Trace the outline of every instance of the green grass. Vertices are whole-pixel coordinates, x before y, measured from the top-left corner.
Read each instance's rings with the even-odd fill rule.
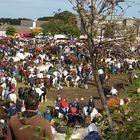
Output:
[[[95,84],[94,82],[90,82],[89,85],[89,89],[87,90],[86,91],[83,87],[79,88],[69,87],[63,86],[63,88],[61,92],[59,92],[54,88],[50,88],[52,89],[48,92],[47,97],[47,102],[40,103],[39,108],[42,111],[46,109],[48,105],[49,106],[53,106],[55,105],[55,101],[59,93],[61,94],[62,98],[66,97],[68,100],[68,102],[72,102],[73,101],[77,98],[80,99],[82,96],[84,99],[86,103],[89,99],[91,95],[92,96],[96,99],[94,101],[97,108],[100,108],[101,106],[101,102],[100,102],[96,87],[95,88]],[[110,86],[111,86],[116,83],[122,82],[126,82],[127,81],[127,77],[126,74],[119,74],[117,75],[111,76],[110,82]],[[21,87],[27,87],[29,86],[22,83],[18,83],[17,86],[16,94],[18,92],[18,88]],[[124,94],[122,89],[121,91],[119,91],[122,97]]]

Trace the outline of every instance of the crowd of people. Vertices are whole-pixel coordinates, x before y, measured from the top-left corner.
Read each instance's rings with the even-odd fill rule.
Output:
[[[62,98],[60,94],[56,100],[56,104],[54,109],[50,112],[47,110],[45,114],[39,113],[38,109],[39,101],[46,101],[47,97],[46,98],[47,93],[51,88],[55,88],[59,91],[66,87],[61,85],[65,82],[65,86],[73,86],[74,88],[78,88],[83,87],[86,91],[89,88],[88,83],[93,80],[93,73],[94,69],[92,68],[90,58],[90,54],[86,40],[66,40],[64,41],[29,38],[16,38],[0,37],[0,50],[1,54],[0,67],[0,97],[10,103],[5,108],[11,118],[9,122],[8,139],[36,139],[33,132],[40,130],[39,134],[37,134],[38,139],[48,136],[50,140],[53,139],[52,129],[50,123],[53,117],[59,117],[59,115],[63,115],[63,118],[68,120],[69,123],[78,121],[80,124],[84,124],[83,118],[85,117],[80,114],[85,106],[87,106],[87,112],[89,116],[95,107],[93,97],[90,97],[88,102],[85,102],[83,97],[80,100],[76,99],[72,102],[68,102],[67,98]],[[104,49],[104,44],[97,48],[98,58],[97,56],[98,64],[98,72],[101,84],[103,85],[108,84],[108,79],[112,76],[119,73],[127,71],[130,75],[128,80],[131,81],[132,78],[136,78],[132,74],[132,69],[139,69],[140,67],[137,59],[129,58],[127,54],[122,52],[121,48],[114,48],[112,47]],[[29,88],[22,88],[18,89],[18,98],[16,93],[17,89],[17,82],[28,84]],[[117,89],[111,86],[109,93],[110,95],[117,96]],[[139,49],[136,45],[134,53],[137,55],[140,55]],[[23,128],[26,124],[28,128]],[[129,52],[129,47],[126,51]],[[31,124],[33,128],[30,127]]]

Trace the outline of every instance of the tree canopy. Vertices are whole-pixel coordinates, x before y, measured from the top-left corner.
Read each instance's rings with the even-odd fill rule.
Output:
[[[56,13],[52,19],[48,20],[48,23],[42,25],[43,34],[45,35],[48,34],[54,35],[57,34],[64,34],[70,36],[74,36],[72,37],[78,36],[80,35],[80,31],[77,25],[76,16],[70,12],[66,11],[60,13]]]
[[[10,36],[14,36],[16,32],[16,29],[12,26],[8,26],[6,30],[6,35]]]

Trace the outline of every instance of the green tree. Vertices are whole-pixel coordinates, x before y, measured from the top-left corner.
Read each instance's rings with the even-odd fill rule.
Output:
[[[52,19],[48,21],[48,23],[42,25],[42,30],[44,35],[50,34],[52,35],[59,34],[63,34],[74,37],[77,36],[81,35],[80,34],[80,31],[76,24],[66,24],[63,20],[59,19]]]
[[[38,18],[38,20],[47,21],[55,18],[52,16],[49,17],[42,17]]]
[[[116,131],[114,132],[116,133],[112,139],[119,140],[139,140],[140,138],[140,101],[139,103],[140,97],[140,79],[135,79],[134,78],[133,83],[126,92],[127,95],[131,101],[127,104],[122,106],[119,106],[121,107],[117,109],[119,110],[114,110],[113,115],[113,119],[115,124],[116,124],[114,128],[115,128]],[[139,72],[140,74],[140,70],[138,70]]]
[[[78,29],[77,25],[73,24],[67,24],[69,25],[65,25],[65,27],[64,34],[65,34],[70,37],[79,37],[81,33],[80,32],[79,27]]]
[[[8,26],[6,30],[6,35],[10,36],[14,36],[16,32],[16,29],[12,26]]]
[[[42,30],[44,35],[48,35],[49,34],[53,35],[58,34],[64,34],[71,37],[78,37],[80,35],[80,31],[77,25],[76,17],[75,14],[72,13],[68,11],[62,11],[64,12],[59,12],[54,15],[54,17],[43,17],[38,19],[41,20],[48,20],[48,23],[42,25]]]
[[[62,20],[67,24],[77,24],[76,17],[74,14],[68,11],[62,11],[64,12],[57,13],[53,16],[55,17],[53,18]]]
[[[53,35],[63,33],[63,30],[65,25],[63,21],[58,19],[52,19],[48,21],[48,23],[42,25],[43,34],[45,35],[49,34]]]

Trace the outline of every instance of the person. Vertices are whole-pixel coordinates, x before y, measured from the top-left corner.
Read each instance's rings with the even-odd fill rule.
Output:
[[[98,71],[99,78],[102,85],[104,84],[104,70],[101,68],[99,68]]]
[[[102,140],[102,139],[99,134],[98,131],[98,129],[95,123],[94,122],[90,124],[87,129],[87,133],[88,133],[84,138],[83,140]]]
[[[30,140],[28,139],[35,140],[40,140],[44,138],[45,137],[49,139],[50,140],[54,140],[51,128],[51,126],[49,123],[43,116],[39,115],[38,115],[39,97],[38,93],[36,93],[36,91],[32,89],[30,89],[24,99],[24,105],[26,110],[24,112],[20,112],[10,118],[8,131],[7,135],[7,139],[10,140]]]
[[[14,101],[10,101],[9,103],[9,107],[7,109],[9,116],[13,116],[17,113],[17,109],[16,104]]]
[[[68,106],[68,102],[66,97],[60,101],[60,110],[59,111],[64,115],[66,115]]]
[[[79,108],[78,106],[79,111],[82,111],[83,109],[86,105],[86,104],[83,97],[82,96],[79,102]]]
[[[94,107],[95,107],[93,97],[91,96],[88,102],[88,107],[87,111],[89,114],[90,115]]]
[[[112,96],[118,96],[118,92],[117,89],[112,86],[110,92]]]

